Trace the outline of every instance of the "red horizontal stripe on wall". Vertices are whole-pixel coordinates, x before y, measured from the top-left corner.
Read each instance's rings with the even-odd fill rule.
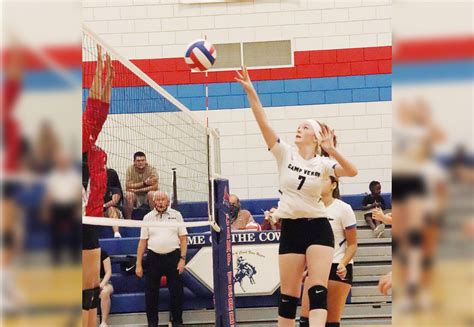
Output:
[[[451,60],[474,59],[474,36],[470,35],[465,36],[430,39],[423,39],[401,40],[397,43],[397,47],[395,48],[394,59],[397,63],[436,60]]]
[[[22,55],[24,62],[24,67],[28,70],[42,70],[51,68],[36,54],[41,51],[41,55],[47,58],[63,69],[72,69],[81,67],[82,59],[82,51],[80,45],[77,46],[45,47],[32,51],[31,49],[25,48],[21,50],[15,50],[15,56]],[[4,63],[8,65],[9,58],[13,53],[8,49],[2,51],[2,58]]]
[[[294,55],[294,67],[266,69],[249,69],[252,80],[276,80],[306,78],[314,78],[334,76],[344,76],[386,73],[391,72],[391,47],[374,47],[372,48],[359,48],[330,50],[296,51]],[[159,84],[168,85],[234,82],[235,73],[233,70],[227,71],[209,72],[207,79],[204,73],[195,73],[190,71],[183,58],[168,58],[164,59],[148,59],[132,60],[132,62]],[[133,75],[121,64],[114,62],[116,72],[124,72],[128,73],[114,82],[114,86],[141,86],[146,85],[136,77],[132,78],[127,74]],[[83,75],[93,75],[95,70],[95,62],[83,62]],[[89,88],[92,78],[83,78],[85,88]]]

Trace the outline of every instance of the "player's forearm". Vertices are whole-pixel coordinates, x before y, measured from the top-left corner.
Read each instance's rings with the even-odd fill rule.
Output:
[[[140,240],[138,245],[137,252],[136,266],[139,267],[143,266],[142,265],[142,261],[143,257],[147,244],[147,240]]]
[[[111,203],[112,205],[116,205],[120,202],[120,198],[121,198],[119,194],[113,194],[112,197]]]
[[[353,177],[357,175],[358,171],[356,166],[351,162],[335,148],[332,148],[327,151],[328,153],[333,159],[337,161],[342,168],[344,172],[344,176]]]
[[[348,245],[347,250],[346,248],[345,254],[341,262],[345,266],[353,259],[357,251],[357,245],[356,243],[354,244]]]
[[[152,186],[142,187],[144,188],[135,189],[135,192],[142,192],[157,191],[158,189],[158,185],[150,185]]]
[[[130,182],[126,184],[126,189],[127,191],[131,190],[135,190],[140,188],[144,186],[143,182],[133,183]]]
[[[108,283],[110,279],[112,274],[111,271],[107,271],[104,276],[103,280],[102,281],[103,284],[107,284]]]
[[[384,214],[382,218],[383,223],[389,225],[393,224],[392,223],[392,214],[390,213],[388,214]]]
[[[180,256],[184,258],[186,258],[187,248],[187,236],[180,236]]]
[[[371,209],[375,207],[373,204],[368,204],[362,207],[363,210],[367,210]]]

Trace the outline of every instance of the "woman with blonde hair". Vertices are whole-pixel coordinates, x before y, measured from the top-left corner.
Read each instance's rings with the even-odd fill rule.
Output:
[[[358,170],[348,159],[336,150],[334,143],[334,131],[312,119],[305,120],[298,125],[294,141],[295,148],[281,141],[270,125],[255,89],[250,79],[247,69],[242,66],[242,71],[237,73],[236,79],[242,86],[247,94],[251,108],[263,137],[269,150],[276,159],[279,176],[279,188],[281,195],[275,215],[281,219],[281,233],[279,251],[279,263],[281,294],[279,302],[278,327],[294,326],[297,306],[301,293],[301,278],[306,265],[308,269],[308,294],[310,310],[309,317],[312,326],[324,327],[327,315],[327,286],[334,250],[334,237],[328,218],[327,211],[321,199],[324,179],[331,175],[340,176],[355,176]],[[322,150],[326,152],[333,160],[321,155]]]

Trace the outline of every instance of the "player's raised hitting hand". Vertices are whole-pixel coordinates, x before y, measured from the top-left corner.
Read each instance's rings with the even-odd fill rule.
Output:
[[[115,70],[112,64],[112,61],[109,53],[106,53],[106,58],[107,76],[106,74],[107,79],[111,79],[113,80],[115,76]]]
[[[254,89],[254,88],[251,80],[248,73],[246,66],[242,66],[242,68],[241,72],[237,71],[236,70],[237,76],[236,78],[235,76],[235,80],[239,82],[247,93],[255,90]]]
[[[319,136],[321,148],[327,152],[335,148],[334,139],[334,130],[329,128],[327,125],[323,124],[321,126],[321,131]]]

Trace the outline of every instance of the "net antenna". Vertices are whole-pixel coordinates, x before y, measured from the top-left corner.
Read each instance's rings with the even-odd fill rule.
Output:
[[[130,152],[139,149],[152,156],[151,162],[162,162],[159,166],[160,172],[159,182],[160,188],[167,187],[171,191],[175,183],[182,199],[186,201],[197,201],[188,194],[194,193],[201,200],[208,199],[208,225],[218,232],[219,228],[215,221],[212,189],[208,188],[212,183],[215,167],[213,163],[215,156],[215,151],[209,151],[212,144],[218,142],[219,134],[206,123],[199,120],[190,110],[133,63],[122,55],[99,36],[92,31],[87,25],[83,24],[84,37],[91,39],[91,43],[97,43],[112,56],[115,70],[122,69],[123,73],[112,93],[111,111],[98,142],[109,154],[109,160],[114,168],[119,166],[118,172],[123,182],[126,169],[130,162]],[[139,92],[137,103],[140,108],[137,115],[136,103],[127,98],[123,99],[124,92]],[[126,90],[128,84],[122,81],[126,78],[134,79],[132,85],[139,85],[133,91]],[[177,178],[173,177],[172,168],[176,168]],[[147,142],[148,148],[143,147],[143,142]],[[122,106],[120,111],[113,106],[118,107]],[[164,179],[161,175],[170,176]],[[125,146],[129,151],[123,151]],[[93,59],[93,54],[88,54]],[[128,103],[124,108],[123,103]],[[177,194],[175,189],[172,194]]]
[[[211,226],[216,232],[220,232],[220,228],[215,220],[215,203],[214,184],[214,180],[215,170],[211,165],[211,163],[214,163],[211,147],[212,140],[218,137],[217,132],[209,127],[209,102],[208,79],[208,72],[206,69],[205,74],[205,95],[206,115],[206,119],[207,143],[207,153],[209,165],[208,166],[208,181],[209,197],[208,214]],[[207,40],[207,35],[205,35],[203,39]]]

